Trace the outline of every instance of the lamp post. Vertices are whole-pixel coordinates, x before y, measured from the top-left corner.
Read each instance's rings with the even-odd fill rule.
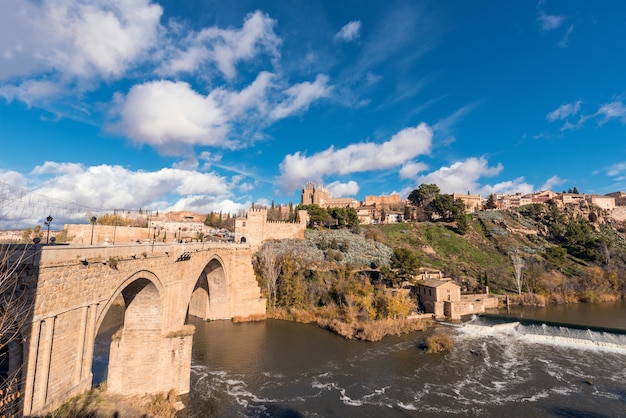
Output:
[[[49,215],[46,219],[46,222],[43,223],[47,226],[47,237],[46,244],[50,243],[49,242],[49,238],[50,226],[53,219],[53,217]]]
[[[91,240],[90,245],[93,245],[93,241],[94,229],[95,224],[97,220],[98,219],[94,216],[93,215],[90,219],[90,221],[92,225]]]
[[[156,236],[157,226],[154,226],[153,238],[152,243],[152,254],[154,251],[154,246],[156,238]]]
[[[179,234],[178,232],[178,242],[180,243],[182,242],[181,231],[181,227],[179,227],[178,230]]]
[[[115,243],[116,234],[117,220],[116,209],[114,209],[114,225],[113,242],[113,246]]]

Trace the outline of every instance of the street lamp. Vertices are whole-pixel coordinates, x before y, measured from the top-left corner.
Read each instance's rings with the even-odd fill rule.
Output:
[[[93,245],[93,241],[94,229],[95,224],[97,220],[98,219],[94,216],[92,216],[90,220],[91,224],[92,224],[91,241],[90,245]]]
[[[179,231],[178,242],[180,243],[182,242],[181,231],[181,227],[179,227],[178,230]]]
[[[49,238],[50,226],[53,219],[53,217],[49,215],[46,219],[46,222],[43,223],[47,226],[47,237],[46,244],[50,243],[49,242]]]
[[[156,236],[157,226],[154,226],[153,238],[152,243],[152,254],[154,250],[155,239],[156,241]]]

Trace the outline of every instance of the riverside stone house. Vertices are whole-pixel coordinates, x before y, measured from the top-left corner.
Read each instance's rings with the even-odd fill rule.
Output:
[[[435,318],[443,318],[447,316],[445,307],[446,303],[449,305],[454,302],[460,302],[461,296],[460,286],[451,280],[425,279],[417,282],[417,293],[420,305],[423,307],[425,312],[434,314]]]
[[[435,319],[461,320],[461,316],[485,312],[486,309],[494,308],[498,308],[498,298],[493,295],[489,295],[487,288],[485,293],[480,294],[462,295],[460,286],[450,279],[442,278],[434,278],[431,271],[427,278],[417,281],[417,296],[420,304],[426,313],[432,313]]]

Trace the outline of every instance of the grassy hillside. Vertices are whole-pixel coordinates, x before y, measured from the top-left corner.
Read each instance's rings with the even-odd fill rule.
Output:
[[[525,304],[589,302],[616,300],[626,295],[626,241],[623,234],[626,227],[607,218],[601,211],[533,205],[518,211],[483,211],[468,217],[468,228],[459,229],[455,222],[421,222],[380,225],[334,230],[306,230],[305,240],[281,240],[265,242],[256,255],[254,265],[263,293],[268,299],[268,316],[307,322],[314,321],[349,338],[376,339],[391,333],[399,333],[420,325],[405,321],[399,328],[396,319],[405,317],[416,309],[415,298],[399,287],[416,273],[416,266],[438,269],[470,292],[480,285],[489,285],[491,293],[512,295],[513,299]],[[514,272],[514,257],[519,267],[519,275]]]
[[[492,290],[497,293],[516,292],[511,254],[518,254],[524,261],[522,272],[523,291],[536,294],[554,302],[608,299],[620,297],[626,292],[626,241],[623,234],[623,225],[607,218],[597,217],[598,211],[582,211],[578,208],[553,208],[546,206],[517,211],[481,211],[471,216],[469,231],[463,235],[458,232],[455,223],[427,222],[372,226],[384,235],[384,243],[392,248],[406,248],[414,251],[422,266],[442,270],[446,276],[454,278],[459,283],[480,280],[486,275]]]

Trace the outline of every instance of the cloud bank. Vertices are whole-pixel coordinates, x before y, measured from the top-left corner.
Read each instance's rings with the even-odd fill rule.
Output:
[[[334,175],[347,175],[361,172],[383,170],[399,166],[410,161],[420,155],[426,154],[430,151],[432,138],[432,130],[423,123],[415,127],[404,129],[394,135],[387,141],[379,144],[368,142],[355,143],[343,148],[337,149],[333,147],[309,156],[298,152],[286,156],[280,165],[281,174],[278,180],[284,190],[294,190],[310,179],[321,182],[324,177]]]

